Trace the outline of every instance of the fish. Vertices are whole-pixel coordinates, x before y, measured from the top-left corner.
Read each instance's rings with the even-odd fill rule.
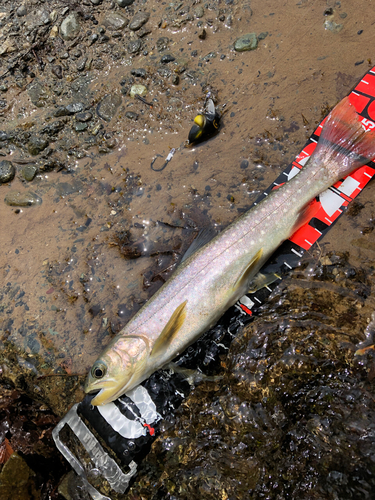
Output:
[[[318,143],[312,155],[297,175],[273,191],[260,202],[211,239],[206,231],[200,241],[194,240],[193,249],[164,284],[112,340],[92,366],[85,383],[85,393],[97,393],[91,401],[91,405],[105,405],[133,389],[157,370],[166,366],[206,331],[213,327],[227,309],[234,304],[247,292],[255,276],[277,248],[311,217],[312,207],[316,207],[315,198],[332,185],[375,157],[375,130],[365,130],[360,117],[347,96],[334,108],[325,120]]]

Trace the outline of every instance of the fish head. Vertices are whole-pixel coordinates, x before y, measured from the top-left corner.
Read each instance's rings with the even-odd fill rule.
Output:
[[[95,406],[100,405],[104,405],[116,399],[136,386],[146,378],[145,373],[145,368],[150,351],[148,342],[146,337],[140,336],[123,336],[112,342],[100,357],[94,363],[86,379],[85,388],[85,393],[93,393],[99,391],[97,395],[92,399],[91,404]]]

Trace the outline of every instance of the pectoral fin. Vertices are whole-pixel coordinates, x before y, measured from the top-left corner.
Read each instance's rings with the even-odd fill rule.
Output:
[[[248,265],[245,269],[237,279],[233,287],[233,290],[236,290],[240,288],[245,288],[248,286],[250,279],[260,260],[263,254],[263,248],[261,248],[256,254]]]
[[[150,357],[158,356],[162,351],[166,349],[176,335],[180,329],[186,317],[186,308],[187,300],[186,300],[176,308],[171,317],[159,336],[154,345],[151,352]]]

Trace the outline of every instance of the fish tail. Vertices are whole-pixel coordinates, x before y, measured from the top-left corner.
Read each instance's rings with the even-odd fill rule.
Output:
[[[348,96],[338,103],[325,120],[315,153],[325,162],[329,162],[334,171],[334,176],[339,178],[344,177],[375,158],[375,129],[365,128],[365,124],[374,126],[373,122],[363,119],[356,111],[354,106],[351,103]]]

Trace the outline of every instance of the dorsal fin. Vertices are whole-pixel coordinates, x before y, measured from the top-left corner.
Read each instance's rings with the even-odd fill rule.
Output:
[[[215,229],[211,228],[202,228],[199,232],[185,253],[181,261],[182,264],[186,260],[198,250],[214,238],[218,234]]]
[[[150,358],[157,356],[170,344],[173,339],[180,329],[186,317],[186,308],[187,300],[186,300],[176,308],[165,327],[163,329],[160,335],[156,341],[151,351]]]

